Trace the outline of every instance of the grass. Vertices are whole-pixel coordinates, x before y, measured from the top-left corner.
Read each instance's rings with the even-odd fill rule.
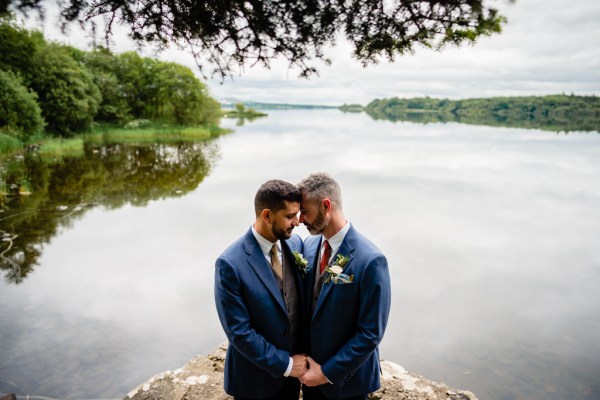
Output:
[[[43,157],[61,158],[67,156],[71,156],[76,157],[84,155],[84,142],[81,137],[67,139],[55,138],[42,141],[39,145],[38,153]]]
[[[25,144],[15,137],[0,132],[0,156],[8,155],[17,152],[22,151],[25,146],[29,148],[36,148],[40,155],[44,157],[61,158],[67,156],[81,156],[84,152],[84,143],[100,144],[109,143],[165,143],[186,141],[191,142],[209,140],[230,132],[215,125],[209,126],[173,126],[150,122],[145,120],[141,124],[130,124],[126,127],[122,127],[107,125],[98,125],[91,133],[79,135],[73,138],[66,139],[58,138],[50,138],[40,135],[30,139]]]
[[[214,126],[185,127],[175,126],[154,125],[135,128],[114,127],[106,125],[97,127],[92,133],[84,136],[86,142],[96,143],[127,142],[166,142],[189,141],[200,141],[209,140],[221,135],[230,131]]]
[[[14,137],[0,132],[0,155],[6,155],[21,150],[23,146],[20,140]]]

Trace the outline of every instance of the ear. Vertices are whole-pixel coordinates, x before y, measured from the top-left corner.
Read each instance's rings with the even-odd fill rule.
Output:
[[[331,200],[327,198],[325,198],[322,202],[323,206],[327,212],[331,210]]]
[[[262,220],[268,223],[272,222],[271,221],[271,210],[266,208],[262,210],[261,215]]]

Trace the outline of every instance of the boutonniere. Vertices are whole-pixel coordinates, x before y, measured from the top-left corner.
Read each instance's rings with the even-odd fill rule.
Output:
[[[349,262],[349,258],[340,254],[338,254],[333,264],[324,270],[329,274],[324,281],[325,285],[331,281],[335,284],[348,284],[353,282],[354,275],[349,275],[342,273],[344,266]]]
[[[303,278],[305,277],[309,268],[309,264],[307,260],[303,257],[303,255],[296,251],[293,251],[292,253],[297,267],[299,270]]]

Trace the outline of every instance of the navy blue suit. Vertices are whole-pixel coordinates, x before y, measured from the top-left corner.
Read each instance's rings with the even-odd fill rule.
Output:
[[[351,226],[333,260],[340,254],[350,259],[342,271],[347,275],[354,275],[353,283],[343,284],[330,282],[323,285],[309,322],[309,333],[308,354],[321,365],[322,371],[332,383],[318,386],[324,396],[335,399],[361,396],[372,392],[380,388],[380,371],[378,346],[383,337],[389,314],[391,298],[391,287],[387,261],[384,255],[367,239]],[[316,276],[317,262],[323,236],[317,235],[308,237],[304,243],[304,256],[309,262],[311,269],[307,276],[306,295],[308,304],[312,304],[312,293]]]
[[[290,351],[289,322],[283,297],[270,266],[250,228],[247,233],[226,249],[216,261],[215,270],[215,298],[218,315],[229,342],[226,359],[224,388],[227,393],[234,396],[249,398],[265,398],[273,396],[282,386],[285,379],[283,375],[289,364]],[[282,252],[292,260],[291,251],[302,252],[303,243],[299,236],[293,235],[290,239],[281,242]],[[298,292],[300,304],[305,304],[302,291],[301,279],[298,269],[294,267],[294,278]]]

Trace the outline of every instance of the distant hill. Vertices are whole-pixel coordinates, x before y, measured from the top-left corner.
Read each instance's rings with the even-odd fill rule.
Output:
[[[221,106],[224,108],[234,108],[235,104],[242,103],[247,108],[251,108],[257,110],[273,110],[296,109],[334,109],[338,108],[337,106],[315,105],[299,104],[277,103],[269,103],[250,101],[241,100],[232,98],[228,98],[221,101]]]

